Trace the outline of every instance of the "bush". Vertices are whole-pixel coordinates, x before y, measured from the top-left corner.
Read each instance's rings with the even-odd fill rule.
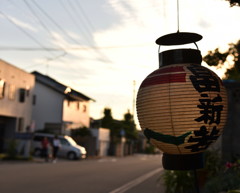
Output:
[[[155,154],[155,147],[153,145],[149,144],[145,147],[145,151],[143,151],[147,154]]]
[[[166,193],[190,193],[195,192],[195,180],[194,175],[192,171],[179,171],[165,170],[162,177],[166,188]]]
[[[84,137],[87,136],[91,136],[92,135],[90,130],[88,128],[84,127],[76,129],[72,129],[71,132],[71,136],[80,136]]]
[[[217,193],[225,191],[231,192],[237,192],[237,188],[238,190],[240,187],[240,162],[239,160],[233,163],[227,162],[225,165],[225,167],[222,167],[221,171],[219,171],[216,175],[209,178],[204,188],[204,193]]]
[[[204,193],[212,193],[227,192],[228,190],[239,189],[240,187],[240,177],[238,172],[234,171],[226,171],[228,172],[223,172],[219,173],[219,175],[208,180],[206,184],[204,189]]]
[[[7,152],[7,157],[10,159],[15,159],[16,158],[18,154],[16,149],[17,145],[17,144],[16,140],[11,140],[8,145]]]
[[[204,168],[197,172],[207,173],[207,177],[204,181],[203,186],[203,193],[218,193],[222,192],[229,193],[239,192],[240,186],[240,159],[233,163],[228,162],[224,165],[221,158],[219,153],[216,151],[206,151],[204,154],[205,159],[204,160]],[[196,192],[195,188],[195,177],[193,171],[165,171],[161,177],[166,189],[166,193],[189,193]],[[199,180],[200,175],[197,179]],[[201,187],[202,189],[202,185],[200,183]]]

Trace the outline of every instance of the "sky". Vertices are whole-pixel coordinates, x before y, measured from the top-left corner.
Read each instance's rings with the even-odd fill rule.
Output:
[[[179,0],[179,18],[177,12],[177,0],[50,0],[1,0],[0,13],[0,59],[28,72],[37,71],[54,79],[94,99],[90,106],[90,116],[96,119],[102,118],[104,108],[110,108],[114,119],[123,119],[124,114],[129,111],[134,114],[136,121],[135,100],[138,88],[147,75],[158,68],[158,46],[154,41],[164,35],[177,32],[179,26],[179,32],[194,32],[202,35],[203,39],[197,43],[203,57],[208,51],[218,48],[223,51],[227,49],[229,43],[236,43],[240,38],[240,28],[239,24],[240,12],[240,7],[230,7],[229,2],[224,0]],[[222,78],[225,69],[213,70]]]

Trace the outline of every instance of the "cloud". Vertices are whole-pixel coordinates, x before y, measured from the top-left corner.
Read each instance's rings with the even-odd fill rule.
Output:
[[[49,40],[49,36],[46,41],[58,48],[65,48],[68,54],[61,58],[48,62],[49,75],[69,86],[97,100],[93,105],[92,116],[99,119],[99,115],[105,106],[112,108],[115,116],[120,119],[125,111],[132,108],[132,104],[133,80],[136,80],[136,91],[146,76],[154,70],[158,68],[158,45],[155,44],[155,40],[159,37],[168,33],[172,33],[177,31],[177,11],[176,1],[170,1],[164,0],[160,1],[152,0],[145,1],[133,0],[106,0],[101,8],[101,1],[97,2],[100,5],[93,9],[89,2],[89,13],[98,28],[92,32],[92,46],[99,49],[90,48],[86,46],[88,42],[84,39],[84,35],[70,30],[63,21],[63,27],[70,36],[65,36],[58,31],[51,32],[54,37]],[[203,35],[203,40],[199,41],[198,45],[203,54],[210,50],[220,47],[234,41],[239,38],[240,28],[236,28],[239,16],[239,10],[230,8],[225,1],[217,0],[204,0],[200,1],[186,0],[180,2],[180,31],[184,31],[195,32]],[[43,58],[37,63],[42,63],[45,65],[39,65],[44,72],[46,68],[46,53],[39,53],[38,58]],[[17,25],[23,25],[30,30],[36,30],[34,27],[22,22]],[[54,56],[63,53],[61,50],[58,52],[52,52]],[[102,10],[99,11],[102,7],[107,8],[107,14]],[[80,49],[70,49],[78,47]],[[47,36],[39,33],[42,36]],[[164,49],[162,45],[161,50]]]
[[[35,32],[37,32],[37,29],[31,25],[25,22],[21,21],[14,17],[10,16],[8,16],[9,19],[17,25],[22,28]]]

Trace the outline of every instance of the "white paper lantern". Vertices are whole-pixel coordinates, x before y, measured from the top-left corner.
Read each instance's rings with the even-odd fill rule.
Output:
[[[140,125],[145,135],[152,144],[168,155],[182,155],[197,154],[202,152],[208,148],[222,134],[227,116],[227,98],[225,89],[221,80],[214,72],[205,67],[201,66],[201,55],[199,50],[187,49],[179,49],[175,50],[170,50],[160,53],[161,67],[150,74],[143,81],[139,89],[137,96],[137,113]]]

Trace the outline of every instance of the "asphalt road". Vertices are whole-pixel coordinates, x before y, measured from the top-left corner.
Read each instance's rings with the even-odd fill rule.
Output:
[[[161,155],[135,155],[122,158],[109,157],[100,159],[75,161],[60,160],[56,163],[46,163],[41,160],[29,163],[9,162],[0,162],[0,193],[164,193],[163,187],[159,178],[162,172],[161,159]]]

